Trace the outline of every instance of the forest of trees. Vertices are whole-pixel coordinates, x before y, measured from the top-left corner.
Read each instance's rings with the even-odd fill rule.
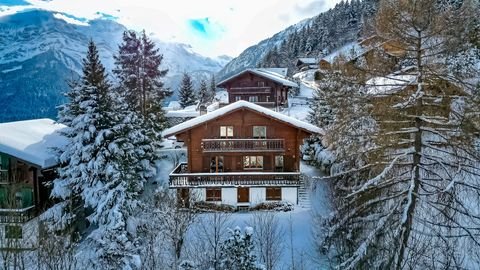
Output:
[[[280,45],[273,48],[267,53],[260,63],[260,67],[288,67],[290,73],[295,70],[295,62],[298,57],[308,57],[319,58],[327,55],[345,44],[349,42],[355,41],[362,36],[368,35],[372,30],[367,27],[374,17],[378,4],[378,0],[355,0],[348,2],[342,0],[332,9],[317,16],[313,19],[312,23],[296,31],[288,36]]]

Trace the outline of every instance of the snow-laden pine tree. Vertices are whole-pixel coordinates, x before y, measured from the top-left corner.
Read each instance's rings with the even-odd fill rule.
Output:
[[[195,92],[192,81],[190,75],[189,75],[185,72],[183,75],[182,80],[179,91],[179,102],[183,109],[184,108],[193,105],[196,103],[196,99]]]
[[[210,80],[209,91],[210,99],[213,100],[215,98],[216,94],[216,81],[215,76],[213,73]]]
[[[132,30],[124,32],[123,40],[119,47],[119,51],[115,58],[116,67],[113,71],[117,77],[119,82],[119,89],[127,102],[131,110],[136,112],[141,116],[146,134],[150,137],[151,144],[157,148],[161,140],[161,130],[166,127],[166,120],[162,108],[162,104],[165,98],[171,95],[172,91],[164,87],[162,80],[169,70],[162,70],[161,65],[163,57],[159,52],[152,40],[148,37],[144,30],[139,34]]]
[[[199,105],[206,105],[209,101],[210,103],[210,95],[208,90],[207,83],[206,81],[202,79],[200,82],[200,83],[197,96],[199,101]]]
[[[355,72],[350,67],[339,71],[343,76],[343,92],[350,91],[350,95],[338,96],[330,102],[336,117],[324,139],[334,148],[338,163],[337,170],[333,172],[336,211],[326,223],[327,229],[321,233],[320,249],[336,255],[335,261],[339,269],[475,269],[480,266],[479,213],[480,172],[479,121],[480,109],[478,79],[478,48],[467,39],[472,30],[473,17],[479,14],[478,3],[465,1],[457,7],[434,0],[383,0],[376,19],[376,31],[379,38],[390,43],[400,61],[397,70],[370,69],[368,65],[360,67],[360,76],[351,78]],[[368,81],[360,81],[366,76]]]
[[[261,270],[266,269],[257,263],[257,259],[253,252],[254,248],[253,243],[253,229],[250,227],[246,227],[244,234],[239,227],[237,227],[230,231],[230,237],[226,240],[221,248],[219,270]]]
[[[99,59],[98,52],[94,43],[90,41],[86,58],[83,61],[83,76],[69,95],[70,99],[68,104],[64,105],[59,119],[70,125],[65,133],[70,142],[60,155],[61,167],[58,172],[60,176],[54,182],[53,196],[64,201],[59,204],[68,210],[77,197],[93,212],[86,218],[95,226],[86,241],[95,251],[91,267],[98,267],[104,269],[136,269],[140,267],[136,247],[136,236],[133,216],[137,210],[139,193],[143,192],[144,170],[142,163],[143,156],[138,154],[134,142],[146,137],[139,133],[136,125],[135,114],[129,113],[122,101],[111,89],[105,70]],[[64,215],[52,215],[56,224],[70,225],[77,212],[69,212],[64,210]],[[64,226],[56,228],[62,230]]]

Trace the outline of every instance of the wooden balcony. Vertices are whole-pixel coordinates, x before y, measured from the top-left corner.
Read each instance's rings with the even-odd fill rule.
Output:
[[[169,176],[169,184],[171,188],[186,187],[197,187],[220,186],[299,186],[301,172],[234,172],[212,173],[187,173],[187,163],[181,163],[175,168]]]
[[[284,139],[202,139],[202,148],[204,153],[219,152],[285,152],[284,144],[285,146]]]
[[[20,223],[24,223],[32,219],[36,216],[36,211],[35,206],[29,206],[29,207],[18,209],[0,209],[0,224]]]
[[[233,87],[229,89],[229,93],[230,92],[233,94],[270,94],[272,90],[271,91],[271,87],[261,87],[255,86],[247,87],[249,86],[245,87]]]

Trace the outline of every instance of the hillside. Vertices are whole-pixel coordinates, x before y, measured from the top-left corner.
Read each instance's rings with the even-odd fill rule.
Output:
[[[370,0],[358,1],[341,2],[332,9],[292,26],[257,44],[248,48],[223,68],[218,75],[220,77],[225,77],[248,67],[276,67],[280,66],[285,67],[289,67],[289,75],[292,75],[296,58],[305,56],[312,57],[318,57],[329,54],[347,43],[357,40],[361,35],[367,35],[361,31],[366,30],[366,26],[375,13],[378,4],[378,0]]]
[[[90,38],[96,43],[100,53],[101,60],[109,72],[114,66],[113,54],[115,54],[123,32],[126,28],[112,20],[100,19],[86,22],[78,21],[66,15],[38,10],[32,10],[0,18],[0,90],[0,122],[46,117],[55,118],[57,113],[56,106],[64,102],[63,93],[68,89],[67,80],[77,79],[81,71],[81,61],[86,51],[86,46]],[[156,40],[157,46],[164,55],[163,66],[169,69],[165,84],[175,90],[178,86],[181,73],[185,71],[193,73],[194,78],[205,78],[220,70],[229,58],[225,56],[213,59],[195,53],[189,45],[177,43],[169,43]]]

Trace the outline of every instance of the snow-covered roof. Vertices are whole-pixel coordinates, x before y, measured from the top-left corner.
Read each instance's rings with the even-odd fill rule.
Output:
[[[287,68],[249,68],[226,79],[222,81],[217,84],[218,87],[234,78],[235,78],[245,73],[250,72],[257,75],[274,81],[285,86],[287,86],[297,88],[299,87],[297,83],[290,80],[284,75],[278,72],[286,73]]]
[[[323,130],[318,127],[313,125],[296,119],[255,104],[242,100],[241,100],[211,112],[187,121],[175,126],[168,129],[163,132],[163,137],[169,137],[202,124],[209,121],[227,114],[238,109],[246,108],[264,115],[271,117],[280,121],[296,127],[305,131],[318,134],[323,134]]]
[[[381,77],[376,77],[369,79],[366,83],[367,89],[367,93],[371,95],[386,95],[394,93],[398,91],[415,82],[417,77],[416,75],[405,73],[396,73]]]
[[[364,49],[356,42],[346,43],[345,45],[326,56],[321,59],[324,60],[330,63],[332,63],[335,59],[337,57],[341,55],[347,58],[348,59],[352,59],[362,54]]]
[[[299,62],[305,64],[316,64],[318,63],[318,59],[316,58],[298,58],[297,62],[297,66]]]
[[[50,119],[36,119],[30,120],[5,123],[0,123],[0,152],[4,153],[22,160],[39,166],[42,168],[48,168],[57,165],[56,157],[52,148],[60,148],[65,146],[68,142],[66,138],[59,132],[67,126],[60,124]]]

